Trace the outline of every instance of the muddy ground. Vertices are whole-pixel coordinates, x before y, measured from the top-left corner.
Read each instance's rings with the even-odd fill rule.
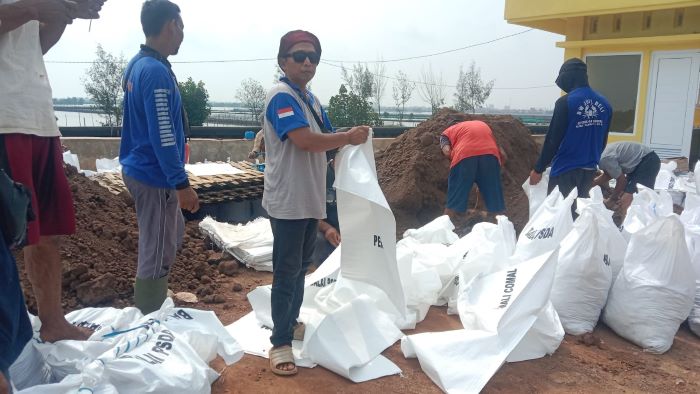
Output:
[[[682,327],[671,350],[663,355],[649,355],[600,324],[591,337],[581,338],[567,336],[558,351],[552,356],[537,360],[504,365],[486,386],[486,393],[575,392],[700,392],[700,339]],[[116,196],[71,169],[67,170],[74,194],[78,230],[76,234],[63,240],[61,250],[63,265],[63,304],[66,312],[89,306],[108,306],[123,307],[132,304],[132,285],[136,264],[138,232],[132,203],[128,195]],[[422,224],[438,215],[444,202],[448,164],[439,154],[438,134],[452,118],[469,119],[466,115],[443,111],[436,117],[407,133],[377,157],[377,167],[384,190],[396,213],[399,231]],[[212,387],[214,393],[318,392],[323,393],[427,393],[440,391],[424,373],[415,359],[405,360],[397,343],[382,353],[402,368],[402,374],[360,384],[354,384],[323,368],[301,369],[298,376],[291,378],[277,377],[270,372],[266,359],[245,355],[241,361],[227,368],[219,358],[211,364],[223,375]],[[257,286],[271,283],[271,274],[248,269],[218,251],[199,233],[196,222],[189,222],[184,243],[171,277],[171,290],[195,292],[201,300],[192,307],[215,311],[224,325],[228,325],[252,310],[245,295]],[[491,117],[485,120],[491,124],[497,139],[509,156],[503,174],[509,216],[517,228],[522,228],[527,220],[527,200],[520,188],[537,156],[537,146],[511,117]],[[456,316],[447,316],[444,308],[433,307],[426,318],[412,333],[458,329],[462,326]],[[29,309],[35,312],[35,303],[28,280],[22,276]],[[16,253],[21,266],[21,253]],[[472,195],[472,204],[479,204]]]

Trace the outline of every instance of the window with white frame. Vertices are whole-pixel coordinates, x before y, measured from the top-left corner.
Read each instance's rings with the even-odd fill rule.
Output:
[[[613,109],[613,117],[610,132],[634,134],[639,81],[641,54],[616,54],[614,55],[589,55],[585,57],[588,68],[589,83],[592,88],[607,98]]]

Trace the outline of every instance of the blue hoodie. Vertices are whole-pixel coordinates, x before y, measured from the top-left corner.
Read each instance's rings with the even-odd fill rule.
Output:
[[[141,52],[131,60],[125,72],[124,81],[125,94],[124,99],[124,117],[119,158],[124,174],[152,187],[174,189],[183,189],[189,186],[187,175],[184,168],[185,152],[185,140],[182,110],[182,102],[176,80],[167,61],[150,48],[143,46]]]

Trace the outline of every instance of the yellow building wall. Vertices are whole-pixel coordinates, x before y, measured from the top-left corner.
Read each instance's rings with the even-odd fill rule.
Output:
[[[700,50],[700,41],[696,44],[688,44],[642,45],[637,46],[631,45],[616,46],[592,47],[579,48],[581,58],[590,55],[616,53],[614,54],[635,53],[642,53],[638,91],[637,108],[635,116],[635,123],[633,134],[614,133],[610,134],[609,142],[628,141],[644,142],[645,118],[648,105],[648,99],[652,53],[656,51],[671,51],[694,50]],[[565,51],[565,55],[570,52],[575,52],[574,47],[570,50]],[[696,111],[696,122],[698,119],[698,111]]]
[[[613,15],[598,17],[598,36],[587,33],[591,17],[575,17],[566,19],[566,41],[556,44],[560,47],[564,47],[564,60],[576,57],[583,59],[588,55],[636,53],[642,55],[641,60],[637,102],[634,130],[633,134],[612,133],[609,138],[610,142],[623,141],[643,142],[650,79],[651,59],[653,51],[662,51],[700,50],[700,36],[693,36],[690,30],[678,31],[683,34],[663,38],[663,34],[673,22],[673,10],[658,11],[658,15],[655,19],[656,12],[652,12],[652,28],[648,31],[642,31],[641,26],[643,13],[626,17],[622,15],[621,32],[614,37],[608,36],[612,33]],[[696,7],[690,13],[685,9],[683,26],[690,26],[695,30],[700,30],[700,7]],[[695,123],[700,123],[700,105],[696,109]],[[653,38],[649,38],[649,32],[653,33]],[[669,11],[671,16],[665,19],[660,16],[668,17]],[[617,39],[623,42],[616,43]]]

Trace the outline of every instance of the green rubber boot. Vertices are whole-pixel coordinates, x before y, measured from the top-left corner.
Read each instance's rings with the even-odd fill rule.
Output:
[[[167,297],[168,283],[169,276],[167,274],[166,276],[158,279],[144,279],[136,278],[134,285],[134,303],[137,308],[139,308],[144,315],[148,314],[159,309]]]

